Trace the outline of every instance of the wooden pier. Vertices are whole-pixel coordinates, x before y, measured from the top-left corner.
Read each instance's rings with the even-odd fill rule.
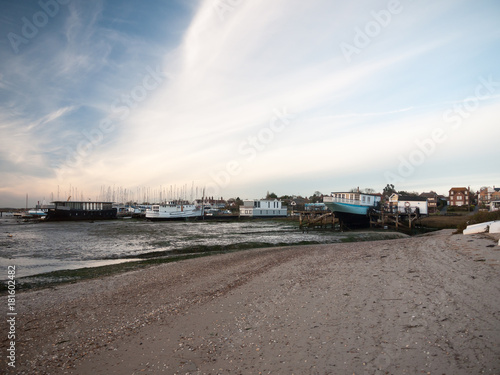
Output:
[[[335,224],[339,223],[339,219],[335,217],[335,213],[324,211],[299,211],[299,228],[303,229],[316,228],[325,228],[331,227],[332,230],[335,229]]]
[[[414,212],[403,213],[401,212],[393,212],[385,210],[377,211],[373,210],[369,212],[370,224],[370,228],[383,227],[381,228],[390,227],[397,230],[406,231],[411,230],[414,226],[415,221],[421,216]]]

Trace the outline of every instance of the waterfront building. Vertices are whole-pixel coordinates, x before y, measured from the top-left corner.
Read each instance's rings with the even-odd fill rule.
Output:
[[[276,199],[274,200],[244,200],[244,204],[240,208],[239,213],[241,217],[287,217],[287,209],[282,207],[282,202]]]

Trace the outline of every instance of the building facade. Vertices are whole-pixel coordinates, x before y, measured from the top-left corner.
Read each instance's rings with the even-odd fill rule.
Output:
[[[282,208],[282,202],[278,200],[244,200],[244,204],[240,208],[239,213],[241,217],[287,217],[287,208]]]
[[[478,193],[478,204],[481,206],[489,206],[492,201],[495,201],[500,200],[500,188],[496,188],[494,185],[493,188],[489,187],[482,187]]]
[[[454,187],[449,190],[449,205],[452,206],[467,206],[471,204],[472,202],[472,196],[469,188],[461,187]]]
[[[394,193],[389,197],[389,203],[390,211],[394,213],[398,212],[403,214],[406,213],[416,213],[420,215],[428,215],[428,202],[427,198],[423,197],[413,196],[406,196]]]
[[[429,213],[433,213],[437,212],[438,202],[438,194],[433,191],[431,191],[427,193],[422,193],[421,192],[420,197],[425,198],[427,199],[428,211]]]

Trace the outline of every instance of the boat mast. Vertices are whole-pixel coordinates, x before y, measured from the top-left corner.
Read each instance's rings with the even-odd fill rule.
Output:
[[[202,220],[204,220],[204,202],[205,188],[203,188],[202,199]]]

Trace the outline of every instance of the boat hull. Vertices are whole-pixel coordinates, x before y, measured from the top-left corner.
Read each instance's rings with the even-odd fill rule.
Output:
[[[182,215],[161,215],[156,216],[146,215],[146,219],[153,221],[167,221],[184,220],[192,218],[200,218],[203,216],[200,214],[186,214]]]
[[[116,207],[112,209],[102,210],[69,210],[53,209],[49,210],[46,217],[45,221],[70,221],[93,220],[111,220],[117,218],[117,212]]]
[[[352,215],[356,215],[367,216],[370,206],[363,206],[345,203],[335,202],[327,202],[323,203],[334,213],[342,213]]]

